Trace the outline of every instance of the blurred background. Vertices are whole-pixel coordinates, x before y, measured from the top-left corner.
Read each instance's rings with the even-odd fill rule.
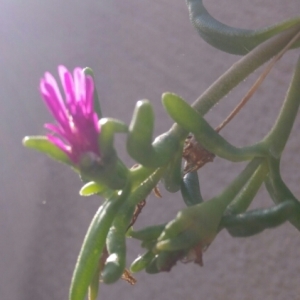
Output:
[[[102,199],[96,197],[82,198],[77,194],[82,184],[75,173],[45,156],[22,147],[21,140],[26,135],[44,134],[43,123],[53,121],[41,99],[38,89],[39,80],[47,70],[57,75],[57,65],[63,64],[72,70],[76,66],[93,68],[104,115],[130,122],[136,101],[145,98],[151,100],[156,114],[156,135],[165,131],[173,124],[161,106],[161,93],[168,91],[177,93],[191,103],[240,57],[219,52],[201,40],[189,22],[187,8],[184,0],[130,0],[66,1],[2,0],[0,12],[0,155],[1,159],[0,236],[0,300],[67,299],[72,272],[88,225]],[[300,267],[299,257],[300,235],[294,227],[287,223],[280,227],[246,239],[233,239],[225,232],[221,232],[205,254],[203,269],[193,264],[177,264],[170,273],[148,275],[143,272],[136,275],[137,283],[134,287],[122,281],[110,286],[101,286],[100,299],[145,299],[223,300],[260,299],[268,300],[298,299],[300,291],[299,281]],[[263,137],[271,127],[278,113],[291,77],[299,50],[292,50],[280,61],[250,102],[221,133],[236,146],[247,145]],[[215,17],[229,25],[255,29],[300,14],[300,0],[252,0],[204,1],[207,8]],[[201,187],[205,199],[217,194],[233,179],[244,166],[216,159],[214,163],[208,164],[199,172]],[[162,200],[151,196],[137,223],[137,227],[168,221],[184,206],[179,194],[169,194],[161,187]],[[299,120],[297,120],[282,161],[283,176],[295,195],[300,198]],[[208,113],[207,120],[216,127],[238,102],[259,74],[259,70]],[[128,241],[128,265],[142,250],[137,242]],[[252,207],[267,207],[273,204],[263,189]],[[133,163],[125,152],[124,137],[120,136],[116,142],[119,153],[129,166]]]

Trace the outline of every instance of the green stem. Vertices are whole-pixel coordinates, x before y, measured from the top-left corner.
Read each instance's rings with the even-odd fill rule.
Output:
[[[247,210],[255,196],[260,188],[268,173],[268,168],[266,164],[262,163],[257,169],[254,173],[253,175],[245,186],[239,193],[226,209],[225,215],[230,214],[239,214],[244,212]]]
[[[230,184],[221,194],[215,197],[219,199],[219,204],[222,209],[227,207],[237,195],[252,176],[262,162],[262,158],[254,158],[246,167]]]
[[[275,124],[269,133],[264,140],[264,141],[268,146],[270,152],[275,158],[279,158],[285,146],[288,139],[298,112],[299,107],[300,103],[300,56],[296,65],[295,72],[293,76],[292,81],[288,90],[287,95],[280,112]]]
[[[300,26],[296,26],[279,34],[271,38],[254,49],[236,63],[207,89],[193,104],[192,107],[194,108],[203,116],[216,104],[249,75],[259,67],[281,51],[286,45],[300,30]],[[181,139],[189,133],[176,124],[172,125],[172,131]]]
[[[145,181],[155,170],[155,168],[151,168],[145,167],[139,164],[139,165],[134,166],[129,170],[130,178],[132,185],[132,191],[139,187],[143,181]]]
[[[141,201],[145,199],[148,196],[158,183],[162,177],[165,172],[166,168],[167,167],[162,167],[157,169],[148,177],[148,178],[141,183],[139,187],[135,189],[129,197],[125,204],[125,206],[132,206],[136,205]]]
[[[299,24],[300,18],[296,18],[287,20],[268,27],[253,30],[237,28],[229,26],[220,22],[210,15],[204,6],[202,0],[186,0],[189,11],[191,21],[201,37],[207,42],[213,46],[223,51],[234,54],[242,55],[246,54],[255,47],[264,41],[284,30],[289,28],[296,24]],[[300,47],[299,44],[294,46]]]
[[[246,167],[231,183],[221,194],[208,201],[188,207],[178,213],[175,219],[168,223],[159,238],[155,248],[158,252],[163,251],[173,251],[187,249],[201,243],[202,247],[210,244],[218,232],[218,227],[225,209],[239,192],[251,177],[263,160],[255,158]]]
[[[268,160],[268,166],[270,172],[265,182],[267,188],[269,193],[270,193],[271,197],[276,204],[281,203],[288,200],[293,200],[297,205],[298,213],[293,215],[289,220],[291,224],[293,224],[300,232],[300,203],[283,181],[280,172],[280,159],[276,159],[271,157]]]
[[[201,114],[204,115],[222,98],[241,82],[250,74],[259,67],[281,51],[286,45],[300,30],[300,26],[298,25],[277,35],[263,43],[241,59],[236,63],[226,72],[209,88],[191,105]]]
[[[177,95],[169,93],[165,93],[163,96],[163,106],[176,123],[189,132],[193,133],[197,141],[208,151],[218,156],[231,161],[237,161],[250,160],[255,157],[265,157],[268,153],[266,146],[262,143],[242,148],[235,147],[222,137],[199,113],[186,102]]]
[[[272,157],[268,158],[268,164],[270,172],[268,179],[271,183],[274,188],[275,193],[274,196],[276,200],[275,201],[277,204],[282,202],[286,200],[287,199],[292,199],[296,200],[296,198],[293,194],[287,187],[283,181],[280,174],[280,159],[276,159]]]
[[[71,284],[69,298],[71,300],[84,300],[88,290],[88,288],[92,281],[101,255],[104,248],[108,232],[119,208],[126,199],[130,190],[130,184],[129,182],[121,193],[116,193],[112,198],[107,200],[97,211],[90,225],[82,245],[74,271]]]

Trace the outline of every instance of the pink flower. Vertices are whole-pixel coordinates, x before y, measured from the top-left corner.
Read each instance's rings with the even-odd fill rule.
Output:
[[[100,132],[100,128],[98,124],[98,117],[93,108],[93,98],[94,86],[93,79],[89,76],[85,76],[81,68],[74,69],[73,75],[63,66],[59,66],[58,70],[65,96],[64,101],[55,79],[48,71],[40,81],[40,92],[46,104],[56,121],[56,124],[45,124],[45,128],[51,131],[47,136],[49,140],[67,154],[72,162],[76,164],[80,161],[81,155],[90,151],[100,157],[100,150],[98,144],[98,136]]]

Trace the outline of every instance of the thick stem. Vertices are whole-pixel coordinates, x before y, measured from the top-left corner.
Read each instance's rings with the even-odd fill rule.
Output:
[[[298,25],[277,35],[271,38],[257,47],[241,59],[236,63],[207,89],[192,105],[202,116],[204,115],[216,104],[234,88],[255,70],[281,51],[300,30],[300,26]],[[189,133],[176,124],[173,124],[172,130],[178,137],[182,138]]]
[[[230,204],[227,208],[225,214],[239,214],[245,212],[248,208],[257,193],[265,179],[268,173],[268,168],[266,164],[267,163],[262,163],[257,169],[246,185],[244,187]]]
[[[264,140],[268,147],[270,152],[275,158],[279,158],[285,146],[288,139],[297,115],[300,103],[300,56],[296,66],[295,72],[284,102],[279,115],[273,127],[267,136]]]
[[[204,115],[222,98],[226,95],[256,69],[266,62],[283,49],[286,45],[300,30],[300,26],[298,25],[279,34],[263,43],[241,59],[236,63],[214,83],[191,105],[202,115]]]
[[[224,210],[232,201],[237,195],[252,176],[262,162],[262,158],[254,158],[246,167],[229,185],[221,194],[215,197],[219,199],[219,203],[220,207]]]
[[[289,189],[284,182],[280,174],[280,159],[276,159],[271,157],[268,160],[268,166],[270,172],[265,182],[267,188],[269,193],[270,193],[271,197],[276,204],[281,203],[288,200],[293,200],[297,205],[297,212],[293,216],[289,218],[290,223],[293,224],[300,232],[300,203],[297,199]]]
[[[106,200],[96,213],[91,223],[87,232],[80,251],[73,275],[70,289],[69,300],[84,300],[88,291],[88,288],[92,280],[96,270],[99,259],[105,246],[107,234],[116,215],[119,209],[127,198],[130,191],[130,184],[129,182],[121,193],[115,193],[111,199]]]

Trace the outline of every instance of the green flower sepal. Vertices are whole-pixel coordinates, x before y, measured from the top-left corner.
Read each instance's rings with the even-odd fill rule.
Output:
[[[103,118],[99,121],[101,130],[98,141],[101,152],[101,156],[94,155],[94,153],[85,153],[81,158],[79,165],[80,174],[83,178],[100,184],[101,185],[105,185],[109,188],[115,190],[123,189],[127,182],[129,174],[129,170],[118,157],[115,149],[114,148],[114,133],[126,133],[128,129],[126,125],[118,120],[107,118]]]

